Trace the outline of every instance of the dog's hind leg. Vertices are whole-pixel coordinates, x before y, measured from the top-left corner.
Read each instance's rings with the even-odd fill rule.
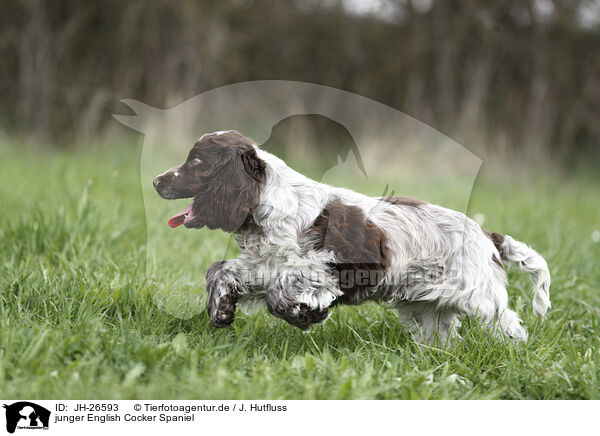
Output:
[[[428,344],[436,346],[451,346],[454,341],[461,338],[458,331],[460,329],[461,323],[456,312],[450,311],[439,311],[436,303],[430,302],[414,302],[408,303],[404,302],[399,304],[396,308],[398,312],[400,323],[409,330],[416,342],[423,344]]]
[[[506,306],[494,308],[493,312],[481,306],[467,310],[466,314],[471,318],[477,319],[480,324],[491,332],[495,336],[499,339],[504,339],[508,338],[517,341],[526,341],[528,337],[525,328],[521,325],[522,321],[515,312]]]
[[[514,311],[506,307],[500,314],[500,325],[503,335],[513,340],[518,341],[526,341],[528,337],[527,333],[524,327],[521,325],[522,321]]]
[[[508,296],[505,285],[498,283],[492,283],[482,287],[483,291],[475,291],[462,310],[468,317],[476,319],[487,329],[500,339],[508,338],[517,341],[527,341],[527,333],[525,328],[521,325],[522,321],[515,312],[508,307]]]

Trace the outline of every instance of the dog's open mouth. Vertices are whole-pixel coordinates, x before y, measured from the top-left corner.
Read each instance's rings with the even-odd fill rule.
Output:
[[[183,224],[192,219],[194,215],[193,216],[192,209],[193,203],[192,203],[179,213],[173,216],[168,220],[168,224],[171,228],[175,228]]]

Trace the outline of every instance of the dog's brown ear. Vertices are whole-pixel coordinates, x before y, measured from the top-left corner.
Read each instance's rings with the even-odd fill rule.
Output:
[[[251,212],[259,204],[261,187],[265,179],[265,163],[258,158],[254,149],[240,153],[236,151],[228,158],[226,163],[217,169],[210,178],[210,182],[195,196],[193,207],[194,220],[191,227],[199,227],[206,226],[211,229],[219,228],[228,232],[237,231],[243,224]]]
[[[265,179],[265,175],[266,167],[265,162],[258,158],[255,149],[250,149],[242,154],[242,162],[247,173],[255,180],[260,183],[264,183]]]

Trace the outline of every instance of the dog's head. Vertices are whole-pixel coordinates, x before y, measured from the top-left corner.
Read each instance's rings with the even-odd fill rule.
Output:
[[[259,203],[261,186],[264,185],[266,165],[257,155],[255,146],[252,140],[235,131],[228,131],[203,135],[194,145],[184,163],[170,169],[156,177],[153,182],[155,188],[159,195],[166,199],[193,198],[193,202],[181,212],[173,216],[169,221],[169,225],[174,228],[182,224],[189,228],[199,228],[206,226],[211,229],[219,228],[230,232],[238,230],[250,213]]]

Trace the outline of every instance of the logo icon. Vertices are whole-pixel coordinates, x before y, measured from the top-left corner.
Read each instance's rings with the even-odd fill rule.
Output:
[[[263,149],[297,163],[305,159],[310,178],[336,186],[342,186],[374,197],[383,193],[396,193],[424,199],[434,203],[451,205],[455,211],[466,212],[474,183],[482,162],[480,158],[448,137],[414,118],[383,104],[343,90],[309,83],[280,80],[266,80],[232,84],[206,91],[168,109],[159,109],[131,99],[121,100],[133,111],[133,115],[113,115],[119,122],[145,135],[139,165],[147,228],[145,269],[148,276],[152,276],[152,296],[157,307],[178,318],[188,319],[201,312],[205,295],[196,291],[205,284],[198,285],[197,264],[206,260],[197,253],[220,251],[222,260],[235,257],[236,249],[231,237],[202,238],[202,248],[198,249],[197,241],[182,232],[173,232],[165,223],[175,207],[158,196],[152,183],[156,175],[184,161],[192,144],[203,134],[233,129],[250,138]],[[280,220],[297,212],[294,196],[286,195],[287,181],[279,178],[274,189],[285,202],[275,204]],[[165,237],[181,247],[190,247],[190,255],[184,260],[164,249]],[[177,281],[158,279],[169,276],[161,271],[181,271]],[[428,189],[439,186],[445,189]]]
[[[22,401],[7,405],[2,406],[6,409],[6,428],[9,433],[14,433],[16,429],[48,429],[50,416],[51,412],[43,407],[31,402]]]

